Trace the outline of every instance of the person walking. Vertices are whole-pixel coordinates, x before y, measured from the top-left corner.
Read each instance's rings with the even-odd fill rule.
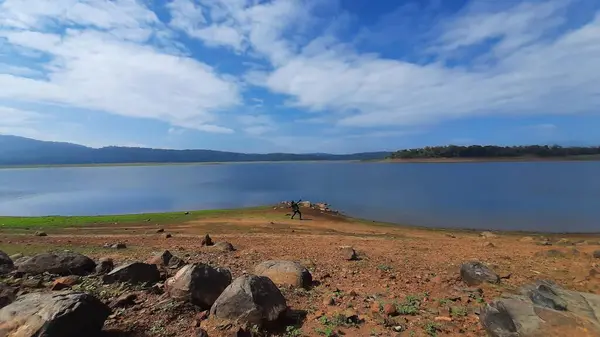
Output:
[[[297,201],[299,202],[291,201],[291,207],[293,211],[293,216],[292,214],[291,219],[294,219],[294,217],[297,213],[299,216],[300,220],[302,220],[302,214],[300,210],[299,204],[302,200],[301,199]]]

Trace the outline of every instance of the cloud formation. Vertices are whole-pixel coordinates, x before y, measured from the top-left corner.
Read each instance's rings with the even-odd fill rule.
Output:
[[[406,5],[397,11],[426,16],[433,25],[415,26],[410,37],[404,32],[390,36],[389,43],[379,33],[376,48],[364,48],[365,36],[379,32],[391,35],[395,29],[407,29],[418,20],[391,27],[388,13],[382,13],[379,21],[367,23],[361,20],[361,13],[344,9],[342,1],[320,0],[179,0],[157,1],[116,0],[4,0],[0,5],[0,49],[7,57],[0,56],[0,102],[34,102],[130,117],[151,119],[169,123],[169,130],[192,129],[212,133],[230,134],[239,131],[246,136],[291,139],[278,114],[295,114],[284,118],[345,131],[345,137],[402,134],[410,127],[436,124],[451,120],[487,116],[573,114],[594,113],[600,106],[600,5],[590,0],[530,0],[497,3],[474,1],[457,11],[444,12],[440,6]],[[585,13],[575,10],[583,4],[590,9]],[[172,136],[180,132],[164,131]]]

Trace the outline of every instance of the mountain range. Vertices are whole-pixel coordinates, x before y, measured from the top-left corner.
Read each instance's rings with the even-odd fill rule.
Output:
[[[241,162],[264,161],[307,161],[330,160],[369,160],[382,159],[390,155],[390,152],[371,152],[339,155],[322,153],[308,154],[274,153],[262,154],[240,153],[198,149],[180,150],[111,146],[100,148],[93,148],[71,143],[43,141],[10,135],[0,135],[0,165],[54,165],[99,164],[144,163],[179,163],[202,162]]]

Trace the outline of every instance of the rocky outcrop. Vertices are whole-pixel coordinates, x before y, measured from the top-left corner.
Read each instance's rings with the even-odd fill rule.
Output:
[[[167,292],[171,297],[176,299],[190,302],[204,309],[209,309],[221,294],[232,282],[232,277],[229,270],[220,268],[215,268],[205,264],[195,264],[185,266],[177,272],[175,276],[167,280],[165,287]]]
[[[103,277],[103,281],[106,283],[123,282],[134,284],[150,283],[157,283],[160,279],[160,273],[156,265],[137,262],[135,262],[119,266]]]
[[[460,270],[460,274],[461,278],[467,285],[472,286],[478,285],[485,282],[490,283],[500,283],[500,277],[493,271],[481,262],[476,261],[473,261],[462,264]]]
[[[11,272],[14,268],[14,264],[12,260],[7,254],[2,251],[0,251],[0,275],[7,274]]]
[[[268,278],[263,276],[249,275],[245,275],[234,280],[232,284],[227,287],[212,306],[209,314],[214,318],[233,321],[239,323],[245,323],[259,325],[259,326],[266,322],[277,320],[287,307],[286,300],[275,284]]]
[[[110,312],[109,308],[98,299],[89,294],[77,292],[62,292],[58,293],[32,293],[21,296],[14,302],[0,310],[0,336],[31,337],[79,337],[99,334]]]
[[[495,300],[483,309],[480,316],[480,322],[489,335],[493,337],[553,337],[572,336],[583,337],[600,336],[600,295],[566,290],[549,281],[539,281],[535,284],[522,287],[519,295],[514,295]]]
[[[96,264],[93,260],[88,257],[81,254],[69,251],[62,252],[49,252],[36,255],[18,264],[17,271],[20,273],[34,275],[41,274],[45,272],[64,276],[69,275],[87,275],[95,270]]]
[[[261,263],[255,267],[255,273],[256,275],[269,277],[276,285],[286,285],[303,288],[309,288],[312,283],[312,275],[308,270],[297,262],[278,260],[269,260]]]

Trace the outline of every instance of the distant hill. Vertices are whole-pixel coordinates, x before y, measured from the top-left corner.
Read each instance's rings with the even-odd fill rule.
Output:
[[[253,154],[205,150],[172,150],[145,148],[121,147],[112,146],[97,149],[71,143],[51,142],[6,135],[0,135],[0,165],[58,165],[81,164],[151,163],[177,163],[200,162],[241,162],[266,161],[361,160],[371,160],[382,159],[390,155],[390,152],[373,152],[339,155],[319,153],[315,154],[295,154],[283,153]]]

